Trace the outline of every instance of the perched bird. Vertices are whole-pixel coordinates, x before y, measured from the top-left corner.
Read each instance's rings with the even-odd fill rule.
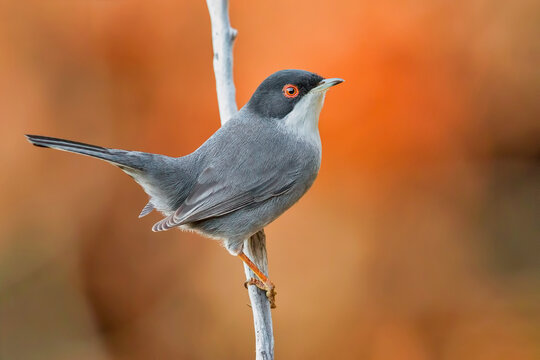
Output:
[[[113,149],[62,139],[33,135],[25,135],[33,145],[76,153],[102,159],[117,166],[132,177],[151,198],[138,217],[143,217],[155,209],[164,214],[164,218],[153,226],[152,231],[162,231],[177,228],[193,230],[211,238],[220,240],[230,253],[241,258],[259,278],[248,281],[266,291],[274,307],[274,285],[250,260],[243,252],[243,242],[274,220],[300,199],[310,187],[318,174],[321,161],[321,143],[318,127],[319,116],[327,89],[344,81],[337,78],[325,79],[315,73],[299,70],[282,70],[271,75],[262,82],[246,105],[220,128],[194,152],[181,158],[141,152]]]

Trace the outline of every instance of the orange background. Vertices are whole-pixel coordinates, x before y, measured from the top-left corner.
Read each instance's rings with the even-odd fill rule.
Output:
[[[238,105],[243,105],[260,82],[276,70],[296,67],[347,80],[328,93],[320,124],[324,151],[320,176],[303,200],[267,228],[270,271],[278,291],[278,308],[273,312],[277,359],[524,359],[537,359],[540,353],[540,241],[540,196],[539,7],[536,1],[402,1],[352,2],[232,0],[231,23],[240,32],[233,52]],[[0,213],[0,359],[252,359],[254,348],[252,322],[241,263],[212,241],[178,231],[154,234],[149,230],[159,215],[136,219],[147,198],[134,182],[115,168],[96,160],[32,147],[23,138],[24,132],[55,136],[106,146],[178,156],[192,152],[219,127],[212,62],[210,24],[205,1],[16,1],[0,0],[0,190],[3,203]]]

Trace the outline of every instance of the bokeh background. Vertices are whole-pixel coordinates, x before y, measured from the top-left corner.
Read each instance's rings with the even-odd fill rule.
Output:
[[[231,22],[239,31],[234,54],[238,104],[243,105],[257,86],[268,74],[283,68],[302,68],[347,81],[329,92],[319,125],[324,148],[321,174],[311,190],[296,206],[267,228],[270,271],[279,293],[274,314],[277,359],[465,359],[538,359],[540,355],[540,83],[539,2],[531,0],[384,1],[263,1],[231,0]],[[212,61],[210,24],[205,1],[0,0],[0,198],[0,360],[65,359],[253,359],[254,339],[242,265],[215,242],[178,231],[151,233],[157,214],[136,219],[147,198],[134,182],[113,166],[92,159],[32,147],[24,140],[23,133],[51,135],[107,146],[179,156],[193,151],[219,127]]]

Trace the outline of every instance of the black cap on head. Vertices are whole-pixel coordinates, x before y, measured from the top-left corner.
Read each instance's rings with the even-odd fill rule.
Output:
[[[264,80],[258,87],[246,106],[252,111],[265,117],[276,118],[283,118],[292,110],[297,102],[312,89],[316,87],[324,78],[314,73],[302,70],[283,70],[275,73]]]

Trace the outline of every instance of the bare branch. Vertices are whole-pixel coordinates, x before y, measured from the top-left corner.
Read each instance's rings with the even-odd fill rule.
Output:
[[[212,24],[213,60],[214,71],[216,79],[216,85],[221,123],[223,124],[237,112],[237,108],[235,96],[235,89],[233,75],[233,55],[232,50],[234,41],[237,35],[237,31],[231,27],[228,14],[228,0],[207,0],[207,4]]]
[[[222,125],[233,116],[237,111],[232,67],[233,63],[232,49],[237,33],[235,29],[231,28],[228,13],[228,0],[207,0],[212,26],[212,36],[214,56],[213,61],[220,116]],[[256,343],[256,360],[274,360],[274,342],[270,304],[266,296],[265,292],[254,286],[249,286],[249,295],[253,314]],[[268,276],[268,269],[265,236],[264,231],[262,230],[244,242],[244,253]],[[256,276],[244,263],[244,268],[247,280]]]
[[[265,292],[254,286],[249,286],[248,289],[252,308],[255,331],[256,347],[256,360],[269,360],[274,359],[274,343],[272,321],[270,304],[266,296]],[[268,275],[268,270],[266,246],[266,237],[263,229],[244,242],[244,252],[257,266],[263,272]],[[244,264],[245,275],[247,279],[254,278],[255,274]]]

